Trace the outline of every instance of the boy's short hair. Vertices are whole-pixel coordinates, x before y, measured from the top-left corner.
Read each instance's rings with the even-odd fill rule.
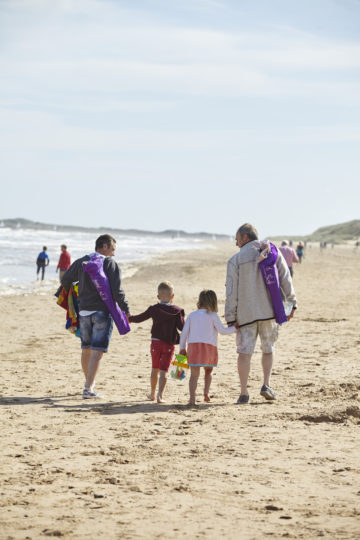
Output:
[[[198,301],[197,305],[198,309],[206,309],[207,311],[216,312],[218,311],[217,297],[215,292],[212,290],[206,290],[206,289],[201,291]]]
[[[162,281],[158,286],[158,294],[160,294],[162,292],[166,292],[170,294],[171,296],[174,292],[174,288],[172,283],[168,281]]]

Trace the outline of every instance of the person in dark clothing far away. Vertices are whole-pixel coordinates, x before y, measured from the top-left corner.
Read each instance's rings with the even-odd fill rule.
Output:
[[[39,254],[36,261],[37,267],[37,279],[39,279],[39,273],[41,269],[42,274],[41,275],[41,280],[44,280],[45,271],[45,267],[49,265],[50,261],[49,257],[47,253],[47,247],[43,245],[43,251],[39,253]]]

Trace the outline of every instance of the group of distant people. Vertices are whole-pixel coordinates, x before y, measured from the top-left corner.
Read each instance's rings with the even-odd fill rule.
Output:
[[[274,346],[278,336],[278,329],[270,296],[259,268],[259,243],[257,230],[250,224],[243,224],[236,233],[236,245],[241,249],[227,263],[225,318],[227,326],[223,325],[217,313],[218,309],[216,292],[208,288],[200,292],[196,309],[185,318],[184,309],[174,304],[174,286],[166,280],[159,284],[157,291],[157,302],[138,315],[131,315],[129,305],[121,284],[121,271],[114,259],[116,240],[109,234],[98,236],[95,245],[95,251],[102,259],[104,272],[107,277],[113,299],[125,313],[129,323],[138,323],[152,318],[150,353],[152,360],[149,400],[163,403],[168,371],[177,345],[180,353],[186,355],[190,369],[189,388],[190,396],[189,405],[195,405],[197,387],[201,369],[204,368],[204,385],[203,398],[205,402],[211,402],[210,389],[213,368],[218,364],[217,334],[235,334],[238,357],[238,371],[241,389],[237,404],[249,403],[249,395],[247,386],[251,359],[259,335],[262,352],[263,383],[259,393],[268,401],[278,398],[270,385],[270,379],[274,357]],[[62,276],[61,283],[67,293],[74,282],[78,282],[79,322],[81,345],[81,364],[85,379],[82,397],[86,399],[103,397],[95,389],[95,379],[102,356],[108,350],[113,328],[113,321],[108,309],[88,272],[84,271],[84,266],[93,255],[88,254],[74,262]],[[284,299],[293,306],[287,320],[293,317],[297,304],[290,271],[280,249],[275,262],[280,288]]]
[[[65,272],[71,265],[71,258],[70,254],[67,250],[67,246],[64,244],[60,245],[61,252],[56,270],[57,273],[59,270],[59,278],[60,282]],[[43,246],[42,251],[38,255],[37,260],[36,258],[37,272],[36,270],[37,281],[41,275],[41,280],[44,280],[45,274],[45,268],[49,265],[50,261],[47,251],[47,246]]]

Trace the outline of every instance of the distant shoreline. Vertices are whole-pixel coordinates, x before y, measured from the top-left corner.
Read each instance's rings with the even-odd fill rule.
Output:
[[[222,241],[226,241],[235,237],[235,231],[231,234],[224,234],[201,232],[190,233],[183,230],[169,229],[162,231],[151,231],[139,229],[124,229],[108,227],[87,227],[68,225],[49,224],[30,220],[22,218],[12,218],[10,219],[0,219],[0,228],[21,229],[39,230],[65,232],[93,232],[97,234],[103,234],[108,233],[132,236],[163,237],[170,238],[196,238],[204,240]],[[306,242],[326,242],[330,244],[355,243],[360,241],[360,220],[353,220],[348,222],[321,227],[312,233],[307,235],[275,235],[267,234],[264,238],[270,239],[276,241],[284,239],[295,242],[301,241]]]
[[[148,231],[140,229],[123,229],[107,227],[87,227],[68,225],[49,224],[20,218],[16,218],[12,219],[4,219],[0,220],[0,228],[21,229],[44,230],[53,230],[61,232],[84,232],[109,233],[139,236],[153,236],[185,238],[197,238],[215,240],[228,240],[231,235],[201,232],[191,233],[181,230],[176,230],[170,229],[158,232],[154,231]]]

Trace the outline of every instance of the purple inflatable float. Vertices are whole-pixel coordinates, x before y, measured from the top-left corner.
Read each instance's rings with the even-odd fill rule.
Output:
[[[120,334],[123,335],[130,331],[130,327],[127,318],[125,314],[114,300],[112,296],[111,290],[108,278],[103,269],[103,259],[97,252],[91,255],[89,262],[82,263],[84,271],[88,273],[96,288],[99,294],[109,311]]]
[[[268,289],[271,299],[275,315],[275,319],[278,324],[284,324],[288,319],[286,315],[282,299],[279,281],[278,271],[276,266],[276,262],[278,255],[278,251],[275,245],[269,242],[266,247],[261,253],[259,261],[259,264],[263,279]],[[264,247],[262,243],[261,248]]]

